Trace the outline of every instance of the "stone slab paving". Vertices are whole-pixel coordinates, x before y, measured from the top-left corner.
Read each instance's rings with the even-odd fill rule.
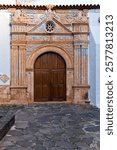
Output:
[[[34,105],[26,106],[18,109],[16,113],[16,120],[14,125],[0,143],[0,150],[99,150],[100,145],[99,144],[100,138],[99,140],[100,134],[100,118],[99,109],[89,106],[90,107],[67,104],[36,104]]]

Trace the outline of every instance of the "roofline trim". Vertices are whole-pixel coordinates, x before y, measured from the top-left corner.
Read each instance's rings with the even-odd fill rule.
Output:
[[[78,10],[87,9],[100,9],[100,5],[98,4],[79,4],[81,5],[75,4],[77,5],[54,5],[52,9],[52,10],[61,9],[80,9]],[[46,10],[47,9],[46,5],[23,5],[19,4],[19,5],[12,4],[8,5],[4,4],[0,4],[0,9],[7,9],[11,8],[22,9],[37,9]]]

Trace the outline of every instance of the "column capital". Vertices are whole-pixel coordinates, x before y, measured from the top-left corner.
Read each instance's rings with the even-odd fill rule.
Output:
[[[11,45],[11,49],[17,49],[18,47],[18,45]]]
[[[19,45],[19,49],[22,50],[26,49],[26,45]]]

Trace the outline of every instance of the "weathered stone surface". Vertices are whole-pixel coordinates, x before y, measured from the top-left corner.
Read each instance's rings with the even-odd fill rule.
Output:
[[[17,121],[15,124],[15,128],[18,129],[26,129],[24,128],[28,127],[28,121]]]
[[[20,108],[16,114],[16,122],[13,129],[11,129],[5,137],[4,140],[1,141],[0,145],[0,149],[9,150],[90,150],[90,149],[94,150],[99,150],[99,143],[100,139],[99,132],[99,109],[91,107],[85,107],[76,105],[60,104],[46,104],[40,105],[42,104],[38,105],[33,105],[27,106],[23,108]],[[24,118],[25,122],[22,127],[22,124],[20,123],[24,122]],[[94,118],[91,116],[95,115],[96,117]],[[16,128],[16,123],[18,127],[20,128]],[[24,117],[22,117],[22,114],[24,114]],[[27,119],[27,117],[29,113],[29,117]],[[87,117],[85,116],[87,113]],[[84,118],[86,119],[81,119]],[[20,127],[21,124],[21,129]]]
[[[34,82],[34,65],[37,58],[41,55],[45,53],[51,52],[59,54],[64,60],[66,65],[66,101],[70,103],[83,104],[87,105],[88,95],[87,97],[89,87],[88,84],[88,55],[87,51],[88,47],[88,33],[89,31],[88,12],[86,9],[80,10],[72,9],[58,10],[60,9],[53,10],[49,7],[47,7],[47,10],[38,10],[28,9],[30,10],[25,9],[19,10],[21,9],[14,9],[11,13],[10,33],[11,37],[10,46],[10,57],[11,63],[10,86],[0,86],[0,104],[4,104],[8,103],[13,104],[27,104],[35,102],[34,93],[35,89]],[[47,25],[49,21],[51,23],[49,27]],[[59,122],[59,120],[56,120],[56,123]]]
[[[98,126],[88,126],[90,127],[86,127],[85,130],[89,132],[96,132],[100,130],[100,127]]]

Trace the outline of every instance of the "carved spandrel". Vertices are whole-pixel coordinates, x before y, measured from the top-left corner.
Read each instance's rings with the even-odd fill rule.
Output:
[[[27,53],[30,53],[31,52],[35,49],[39,47],[39,44],[38,46],[36,45],[27,45],[26,50]]]
[[[32,52],[33,51],[37,49],[39,49],[39,47],[43,47],[43,44],[35,44],[37,45],[33,44],[27,44],[26,49],[26,59],[29,57]]]
[[[63,44],[62,46],[65,50],[69,52],[69,53],[73,58],[73,45],[71,44]]]
[[[60,21],[65,24],[78,23],[87,23],[88,22],[87,11],[85,10],[79,10],[77,11],[64,11],[64,13],[60,13],[59,11],[60,15],[59,13],[60,18]]]

